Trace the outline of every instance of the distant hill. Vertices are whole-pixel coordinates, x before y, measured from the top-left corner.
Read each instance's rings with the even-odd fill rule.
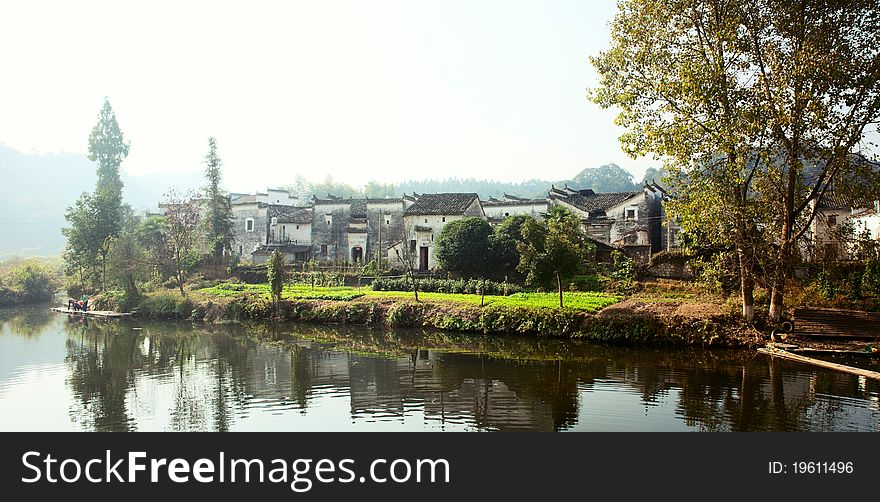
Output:
[[[0,144],[0,257],[15,255],[29,256],[34,255],[44,256],[60,254],[66,242],[60,232],[66,223],[64,216],[66,209],[82,192],[93,190],[95,181],[95,165],[83,155],[71,154],[24,154]],[[200,173],[166,174],[134,177],[123,173],[124,191],[125,200],[137,210],[155,209],[160,198],[170,187],[195,188],[201,184]]]

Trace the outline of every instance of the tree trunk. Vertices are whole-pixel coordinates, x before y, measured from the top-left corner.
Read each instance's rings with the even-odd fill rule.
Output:
[[[186,295],[184,289],[184,284],[182,271],[178,270],[177,278],[180,292],[181,292],[181,295],[185,297]]]
[[[788,270],[790,249],[791,245],[790,241],[784,241],[780,247],[778,261],[773,280],[770,306],[769,317],[772,322],[780,322],[784,311],[784,288],[786,279],[788,276]]]
[[[106,252],[102,252],[102,292],[106,292]]]
[[[778,278],[775,279],[771,294],[771,299],[769,317],[772,322],[778,322],[781,320],[783,311],[784,280]]]
[[[559,305],[561,309],[563,306],[563,293],[561,279],[559,271],[557,269],[556,274],[557,282],[559,297]]]
[[[745,320],[750,321],[754,320],[754,280],[751,269],[750,263],[746,257],[743,249],[738,250],[740,267],[741,290],[742,310],[742,315]]]

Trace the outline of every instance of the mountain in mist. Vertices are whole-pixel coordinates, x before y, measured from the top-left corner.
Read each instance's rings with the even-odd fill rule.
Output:
[[[0,257],[15,255],[57,255],[63,250],[65,243],[61,230],[66,224],[64,216],[67,208],[84,192],[94,190],[95,180],[95,164],[81,154],[23,154],[12,148],[0,144]],[[202,184],[201,173],[167,173],[133,177],[123,172],[124,198],[136,210],[156,210],[158,202],[171,186],[185,188],[196,188]]]

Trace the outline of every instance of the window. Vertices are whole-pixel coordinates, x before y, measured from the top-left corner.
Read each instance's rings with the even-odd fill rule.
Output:
[[[637,220],[638,216],[638,209],[635,207],[631,207],[626,209],[625,214],[625,219],[628,220]]]
[[[298,230],[300,229],[300,226],[298,225],[297,224],[295,228]]]
[[[254,230],[254,219],[252,218],[247,218],[245,222],[245,231],[248,232],[253,232]]]
[[[828,226],[833,226],[837,225],[837,216],[835,215],[829,215],[827,218],[827,222]]]
[[[446,220],[445,216],[443,217],[442,218],[442,222],[445,222]]]
[[[322,244],[321,247],[321,254],[326,257],[328,253],[328,248],[327,244]]]
[[[509,212],[505,212],[504,215],[505,217],[509,217],[510,215],[510,213]]]
[[[428,224],[426,223],[428,223],[428,219],[426,217],[424,220],[424,223]]]
[[[390,225],[390,218],[386,218],[385,220],[385,224],[388,225]]]
[[[332,215],[330,214],[326,214],[325,217],[326,224],[329,226],[332,224]]]
[[[241,246],[239,246],[238,254],[241,255],[243,252],[243,247]]]
[[[410,250],[411,253],[415,253],[416,249],[416,240],[412,239],[414,240],[410,240],[409,246]]]

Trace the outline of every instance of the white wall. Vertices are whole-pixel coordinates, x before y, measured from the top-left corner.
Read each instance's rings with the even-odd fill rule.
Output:
[[[483,209],[487,217],[493,219],[503,219],[508,216],[523,215],[528,215],[537,218],[543,213],[546,213],[548,209],[548,202],[538,203],[525,205],[523,204],[501,204],[503,205],[483,203]]]
[[[274,230],[276,239],[281,239],[282,235],[292,241],[296,241],[299,245],[311,245],[312,239],[310,223],[279,223],[270,230]]]

